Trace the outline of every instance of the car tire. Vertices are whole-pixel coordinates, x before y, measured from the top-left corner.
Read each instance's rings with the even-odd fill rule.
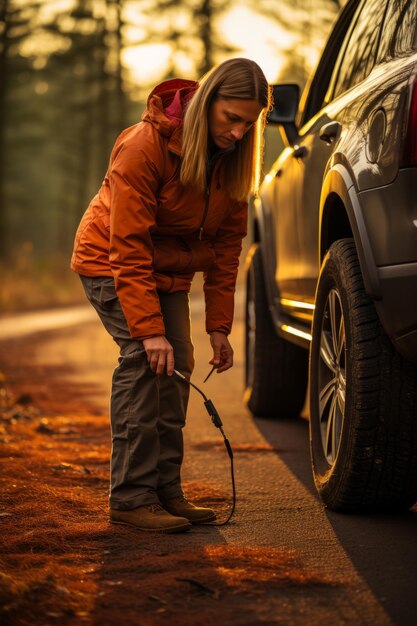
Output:
[[[310,434],[312,465],[315,483],[323,502],[332,510],[348,512],[372,510],[391,510],[409,508],[417,499],[417,366],[398,354],[382,328],[373,303],[365,291],[355,245],[352,239],[343,239],[332,244],[323,262],[317,290],[310,357]]]
[[[258,244],[254,244],[249,252],[247,261],[245,323],[245,403],[253,414],[259,417],[282,418],[298,416],[303,408],[306,393],[308,370],[308,351],[284,340],[275,331],[271,317],[266,294],[261,250]]]

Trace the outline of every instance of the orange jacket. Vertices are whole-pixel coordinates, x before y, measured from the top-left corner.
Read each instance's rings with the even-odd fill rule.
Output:
[[[111,154],[109,166],[101,188],[88,207],[77,230],[71,266],[74,271],[84,276],[114,276],[117,292],[133,338],[141,339],[165,333],[157,290],[168,292],[189,289],[195,271],[205,271],[206,332],[219,331],[229,334],[232,325],[235,287],[242,238],[246,235],[247,203],[232,200],[225,187],[223,162],[231,155],[223,154],[215,163],[206,195],[181,186],[179,180],[182,107],[199,86],[195,82],[175,79],[160,84],[151,94],[141,122],[123,131],[116,141]]]

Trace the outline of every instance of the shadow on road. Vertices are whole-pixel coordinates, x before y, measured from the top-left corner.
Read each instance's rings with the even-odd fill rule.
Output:
[[[327,510],[326,514],[339,541],[359,574],[366,582],[395,624],[410,626],[416,624],[417,602],[415,575],[417,556],[417,506],[409,511],[394,514],[354,515],[341,514]],[[256,426],[273,448],[281,450],[278,455],[291,471],[316,498],[320,502],[313,481],[310,463],[308,421],[300,419],[276,421],[263,419],[254,419]]]

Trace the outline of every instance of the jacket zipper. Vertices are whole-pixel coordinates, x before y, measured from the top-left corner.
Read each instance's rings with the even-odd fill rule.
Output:
[[[199,240],[202,240],[203,230],[204,230],[204,226],[208,211],[208,207],[210,198],[210,180],[205,194],[205,203],[202,220],[200,225],[199,232]]]

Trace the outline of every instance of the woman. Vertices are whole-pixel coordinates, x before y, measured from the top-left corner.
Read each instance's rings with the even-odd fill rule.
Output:
[[[213,351],[212,365],[221,373],[233,366],[233,351],[227,337],[232,325],[235,284],[242,238],[246,235],[247,195],[258,183],[263,127],[270,104],[270,90],[259,65],[247,59],[231,59],[217,66],[199,82],[175,79],[164,82],[151,92],[141,122],[125,130],[118,138],[112,151],[108,170],[100,190],[89,205],[77,231],[71,266],[80,276],[87,296],[120,349],[119,365],[114,372],[110,411],[112,438],[110,521],[132,525],[143,531],[180,532],[190,529],[191,524],[208,523],[216,518],[212,509],[195,506],[186,500],[182,491],[180,473],[183,456],[182,429],[185,423],[189,386],[173,374],[174,366],[188,379],[193,371],[193,347],[191,343],[188,294],[194,273],[203,271],[206,308],[206,327]]]

